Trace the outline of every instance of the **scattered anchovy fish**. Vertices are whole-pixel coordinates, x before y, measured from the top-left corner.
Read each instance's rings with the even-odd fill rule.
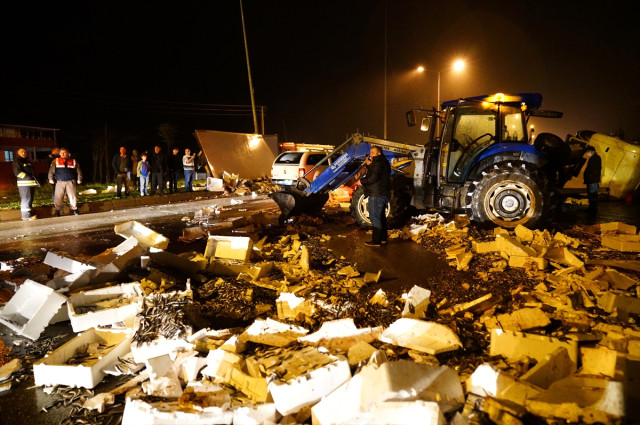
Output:
[[[186,336],[187,332],[187,328],[184,322],[184,307],[188,304],[189,300],[177,294],[159,294],[155,293],[144,299],[143,304],[143,311],[138,316],[140,319],[138,328],[132,340],[133,342],[142,343],[148,343],[160,337],[171,339]]]

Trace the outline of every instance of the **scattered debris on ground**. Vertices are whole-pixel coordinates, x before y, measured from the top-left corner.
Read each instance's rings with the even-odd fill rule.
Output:
[[[399,293],[377,287],[382,270],[362,270],[325,248],[330,237],[321,233],[322,218],[299,216],[280,227],[275,213],[259,213],[247,218],[217,219],[220,209],[215,206],[194,213],[177,243],[207,242],[204,251],[173,254],[166,250],[172,241],[137,222],[122,223],[114,229],[125,241],[108,251],[87,259],[49,251],[44,261],[25,260],[2,263],[2,277],[15,292],[0,313],[0,320],[20,343],[0,371],[0,392],[21,384],[32,365],[36,384],[60,396],[43,410],[72,405],[67,423],[97,423],[120,415],[124,424],[153,423],[275,423],[286,424],[407,423],[451,424],[626,423],[640,420],[640,331],[639,238],[636,228],[619,222],[554,231],[517,227],[513,230],[478,228],[461,215],[449,220],[435,213],[412,218],[411,224],[391,232],[390,239],[410,240],[440,255],[452,268],[424,275],[424,284]],[[46,326],[69,320],[75,334],[57,339],[40,337]],[[124,381],[115,390],[95,394],[89,391],[114,374]],[[240,190],[238,178],[227,174],[224,186]],[[221,235],[219,230],[233,230],[233,236]]]

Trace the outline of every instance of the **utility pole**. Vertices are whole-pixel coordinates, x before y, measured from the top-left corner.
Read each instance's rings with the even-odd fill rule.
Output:
[[[254,125],[254,134],[258,134],[258,126],[256,110],[254,96],[254,92],[253,88],[251,75],[249,58],[245,25],[242,3],[242,0],[240,0],[240,4],[242,24],[245,51],[247,66],[249,84],[251,100],[253,117]]]
[[[384,103],[383,110],[384,108],[383,131],[383,139],[387,139],[387,1],[385,0],[384,7]]]

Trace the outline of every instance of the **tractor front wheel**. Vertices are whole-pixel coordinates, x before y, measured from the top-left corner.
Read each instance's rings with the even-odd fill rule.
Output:
[[[547,189],[546,176],[532,165],[519,162],[507,162],[509,163],[496,164],[492,169],[486,170],[478,175],[479,180],[473,182],[469,190],[471,215],[473,219],[481,223],[491,223],[498,226],[511,229],[521,224],[531,228],[536,226],[541,220],[549,209],[551,199],[544,199]]]
[[[397,228],[402,226],[406,221],[410,206],[411,198],[410,188],[406,177],[401,174],[395,174],[391,176],[391,198],[385,212],[387,220],[387,224],[388,228]],[[364,196],[364,190],[362,186],[358,186],[351,196],[350,211],[356,223],[362,228],[370,228],[371,224],[368,211],[368,198]]]

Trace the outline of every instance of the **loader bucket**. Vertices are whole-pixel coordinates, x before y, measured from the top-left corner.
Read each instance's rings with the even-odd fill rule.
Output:
[[[302,214],[313,216],[320,216],[322,209],[329,197],[329,193],[319,194],[311,194],[305,196],[295,192],[289,191],[280,191],[269,194],[269,197],[275,201],[281,211],[281,214],[279,218],[280,224],[290,217]]]

